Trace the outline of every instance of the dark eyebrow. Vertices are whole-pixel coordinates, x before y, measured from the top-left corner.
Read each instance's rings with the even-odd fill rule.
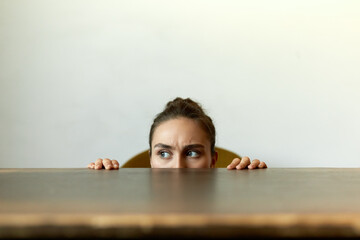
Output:
[[[160,143],[157,144],[153,147],[156,148],[158,147],[159,148],[172,149],[172,146]]]
[[[187,150],[189,149],[198,148],[206,148],[201,144],[189,144],[191,145],[186,145],[184,149],[188,149]],[[155,145],[154,144],[154,148],[160,148],[169,149],[173,149],[173,147],[172,146],[160,143],[159,143]]]
[[[206,148],[201,144],[192,144],[191,145],[187,145],[186,144],[185,149],[189,150],[187,149],[200,148]]]

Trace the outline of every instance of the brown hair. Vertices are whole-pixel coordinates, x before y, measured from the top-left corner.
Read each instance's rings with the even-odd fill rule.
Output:
[[[211,154],[214,155],[215,153],[215,141],[216,133],[214,125],[211,118],[206,115],[200,104],[188,98],[184,99],[178,97],[169,102],[168,102],[163,111],[156,116],[150,129],[149,139],[150,151],[151,156],[151,148],[152,148],[151,144],[154,132],[157,127],[162,123],[168,120],[174,119],[179,117],[183,117],[195,120],[201,125],[203,129],[208,135],[211,146]]]

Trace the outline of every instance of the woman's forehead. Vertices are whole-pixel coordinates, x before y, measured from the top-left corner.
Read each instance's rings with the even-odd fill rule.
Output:
[[[190,119],[181,117],[183,118],[178,118],[169,120],[162,123],[156,128],[154,132],[152,145],[160,143],[170,145],[175,145],[200,144],[207,145],[211,143],[206,133],[197,121]]]

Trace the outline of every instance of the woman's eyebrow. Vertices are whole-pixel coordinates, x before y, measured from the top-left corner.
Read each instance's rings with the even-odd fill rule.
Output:
[[[204,145],[200,144],[189,144],[191,145],[187,145],[183,148],[186,149],[201,148],[205,148]],[[173,147],[172,146],[161,143],[157,143],[159,144],[154,145],[154,148],[160,148],[169,149],[173,149]]]
[[[191,145],[186,145],[185,148],[186,149],[201,148],[205,148],[204,145],[200,144],[189,144]]]
[[[157,144],[153,147],[156,148],[158,147],[159,148],[172,149],[172,146],[160,143]]]

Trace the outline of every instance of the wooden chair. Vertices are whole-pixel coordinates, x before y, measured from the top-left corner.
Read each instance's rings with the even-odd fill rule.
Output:
[[[129,159],[126,163],[125,163],[120,167],[123,168],[151,168],[149,156],[149,152],[150,151],[146,150]],[[218,153],[218,160],[215,166],[217,168],[226,168],[231,162],[235,157],[239,158],[241,157],[237,154],[228,150],[219,147],[215,147],[215,149]]]

